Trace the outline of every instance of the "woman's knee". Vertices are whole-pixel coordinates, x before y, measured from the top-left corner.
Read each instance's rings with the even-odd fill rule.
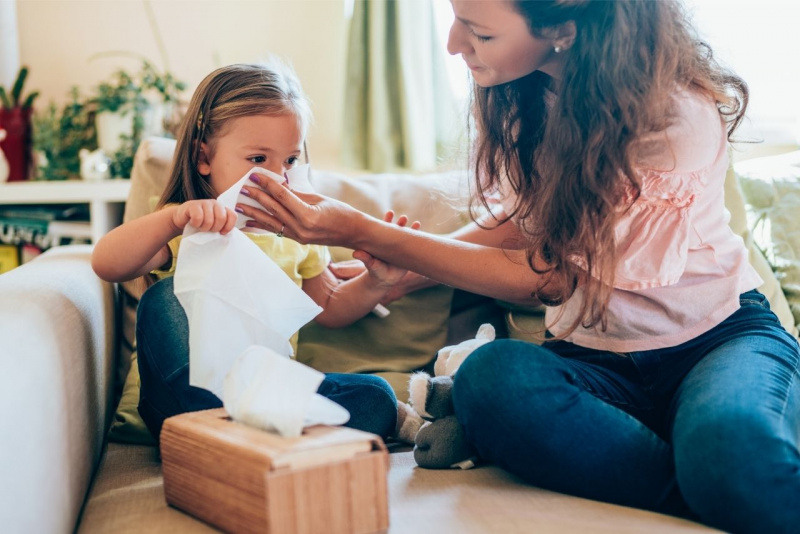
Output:
[[[518,340],[502,339],[479,347],[466,359],[457,372],[454,379],[453,398],[455,409],[460,421],[466,426],[491,414],[510,409],[515,400],[521,400],[531,406],[538,404],[537,399],[548,395],[554,385],[566,383],[565,368],[559,357],[550,351],[534,344]]]

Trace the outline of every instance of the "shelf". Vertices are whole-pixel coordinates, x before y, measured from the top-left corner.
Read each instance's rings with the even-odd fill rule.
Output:
[[[63,181],[29,181],[4,183],[0,184],[0,205],[25,204],[38,205],[88,203],[90,212],[89,235],[94,243],[109,231],[121,223],[125,202],[129,195],[131,183],[129,179],[111,179],[98,181],[71,180]]]
[[[0,184],[0,204],[30,204],[87,203],[95,201],[104,202],[123,202],[127,199],[130,189],[130,180],[124,179],[109,179],[111,180],[91,181],[76,180],[58,181],[33,181],[11,182]]]

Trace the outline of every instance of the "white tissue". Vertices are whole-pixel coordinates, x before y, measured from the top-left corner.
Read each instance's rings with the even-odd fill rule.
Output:
[[[349,420],[349,411],[315,392],[324,378],[324,374],[260,346],[251,346],[240,355],[224,381],[223,396],[225,409],[232,418],[247,425],[270,431],[276,431],[284,436],[295,437],[300,435],[304,426],[318,424],[341,425]]]
[[[236,226],[231,232],[224,236],[218,233],[201,232],[190,226],[185,228],[178,256],[174,278],[174,292],[186,312],[189,324],[190,384],[206,389],[222,398],[226,406],[233,405],[239,418],[259,422],[258,426],[293,431],[304,426],[305,411],[301,414],[295,409],[278,416],[276,411],[264,407],[275,403],[275,391],[280,390],[279,411],[285,406],[313,408],[316,386],[309,392],[309,382],[303,365],[295,362],[290,367],[269,363],[260,368],[259,379],[249,383],[247,398],[235,398],[244,388],[230,387],[227,399],[224,394],[223,381],[237,360],[249,347],[256,345],[289,361],[292,349],[289,339],[297,330],[323,310]],[[217,199],[224,206],[233,209],[236,203],[249,198],[239,194],[243,185],[249,182],[250,171]],[[256,168],[257,172],[281,180],[275,173]],[[309,171],[297,170],[301,180]],[[276,390],[276,379],[282,387]],[[277,372],[280,376],[266,376]]]
[[[286,172],[286,178],[261,167],[254,167],[247,173],[234,185],[220,195],[217,199],[225,206],[233,209],[237,203],[251,206],[262,210],[265,208],[253,198],[241,194],[242,187],[246,185],[255,188],[260,188],[248,178],[255,173],[282,184],[287,182],[290,189],[304,193],[313,192],[309,179],[310,165],[306,164],[292,168]],[[241,213],[237,213],[237,222],[235,226],[240,229],[244,227],[247,221],[252,219]],[[257,232],[262,230],[253,228]]]

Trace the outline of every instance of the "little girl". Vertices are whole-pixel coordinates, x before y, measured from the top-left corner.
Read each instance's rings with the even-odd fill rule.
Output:
[[[172,279],[183,229],[189,224],[202,231],[229,233],[236,223],[236,214],[218,203],[215,198],[234,184],[255,165],[281,175],[296,164],[302,152],[310,115],[309,105],[294,74],[287,67],[238,64],[218,69],[204,79],[195,92],[180,131],[169,182],[155,212],[122,225],[103,237],[96,245],[91,262],[97,275],[108,281],[121,282],[152,273],[161,280],[147,290],[140,301],[137,314],[137,341],[141,388],[139,412],[152,434],[158,439],[164,419],[183,412],[221,407],[221,400],[208,391],[189,385],[189,330],[186,314],[174,295]],[[366,315],[405,273],[363,253],[356,254],[368,267],[362,275],[340,283],[328,268],[330,257],[326,247],[300,244],[277,233],[246,233],[254,242],[324,310],[315,319],[326,327],[342,327]],[[352,414],[348,426],[386,436],[394,431],[397,417],[397,402],[391,387],[382,378],[365,375],[328,374],[317,392],[344,406]],[[396,223],[405,226],[406,218],[401,216]],[[385,219],[390,222],[394,215],[389,211]],[[296,349],[296,334],[291,341]]]

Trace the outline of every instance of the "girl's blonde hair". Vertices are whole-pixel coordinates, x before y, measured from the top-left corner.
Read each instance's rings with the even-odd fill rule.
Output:
[[[245,116],[262,115],[274,116],[291,114],[296,117],[304,139],[311,121],[310,105],[293,70],[287,65],[273,59],[268,64],[236,64],[220,68],[211,73],[200,83],[193,96],[180,128],[169,180],[165,190],[159,202],[159,207],[172,203],[181,203],[188,200],[214,198],[215,194],[206,178],[196,170],[202,143],[206,143],[209,153],[205,156],[212,157],[217,137],[224,132],[227,125],[233,119]]]

